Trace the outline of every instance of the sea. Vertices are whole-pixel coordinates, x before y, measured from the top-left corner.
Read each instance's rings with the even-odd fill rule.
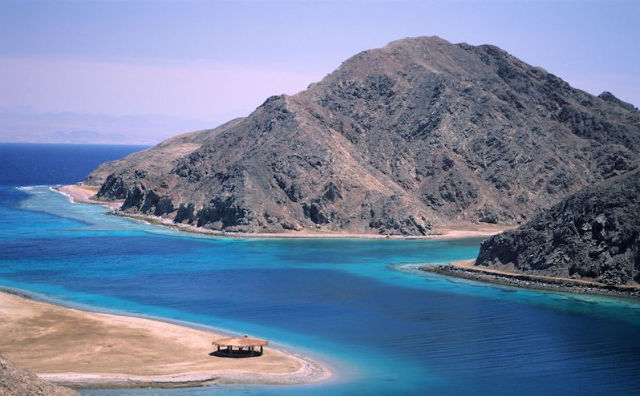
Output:
[[[110,215],[100,206],[71,203],[66,197],[51,190],[51,186],[79,182],[98,165],[143,148],[138,146],[44,145],[0,144],[0,287],[22,290],[45,300],[96,311],[157,318],[266,339],[282,349],[310,357],[330,367],[335,375],[327,382],[296,386],[232,385],[180,389],[80,390],[83,395],[201,396],[208,395],[638,395],[640,391],[640,302],[625,299],[517,289],[418,272],[417,267],[476,257],[482,239],[442,240],[278,239],[238,239],[197,236]]]

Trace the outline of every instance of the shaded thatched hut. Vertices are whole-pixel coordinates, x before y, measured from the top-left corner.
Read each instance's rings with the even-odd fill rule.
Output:
[[[268,341],[256,338],[251,338],[246,335],[243,337],[236,337],[224,338],[213,341],[213,345],[217,347],[216,355],[231,356],[258,356],[262,355],[264,346],[268,345]]]

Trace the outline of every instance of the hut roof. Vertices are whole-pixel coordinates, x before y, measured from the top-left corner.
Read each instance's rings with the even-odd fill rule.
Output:
[[[242,337],[238,337],[224,338],[213,341],[213,345],[223,346],[242,347],[260,346],[264,346],[268,345],[268,341],[262,339],[254,338],[250,338],[247,336]]]

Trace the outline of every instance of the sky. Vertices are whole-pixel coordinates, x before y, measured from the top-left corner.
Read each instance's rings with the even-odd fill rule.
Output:
[[[112,142],[152,144],[179,132],[216,126],[232,118],[247,115],[271,95],[301,91],[339,66],[347,58],[363,50],[383,46],[391,41],[405,37],[437,35],[453,43],[494,44],[532,65],[540,66],[568,81],[571,85],[596,95],[607,89],[623,100],[640,106],[640,1],[232,1],[93,1],[18,1],[0,0],[0,141]]]

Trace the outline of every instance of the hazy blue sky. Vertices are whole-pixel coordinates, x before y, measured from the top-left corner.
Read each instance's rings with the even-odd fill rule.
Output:
[[[608,89],[622,99],[640,106],[640,1],[366,1],[338,2],[302,1],[281,2],[261,1],[235,2],[196,1],[0,1],[0,112],[4,115],[61,112],[101,114],[111,116],[158,114],[185,120],[185,130],[193,125],[213,126],[235,116],[245,115],[272,94],[294,93],[333,70],[346,58],[364,49],[383,46],[390,41],[409,36],[438,35],[452,42],[494,43],[532,65],[539,65],[565,79],[575,86],[595,94]]]

